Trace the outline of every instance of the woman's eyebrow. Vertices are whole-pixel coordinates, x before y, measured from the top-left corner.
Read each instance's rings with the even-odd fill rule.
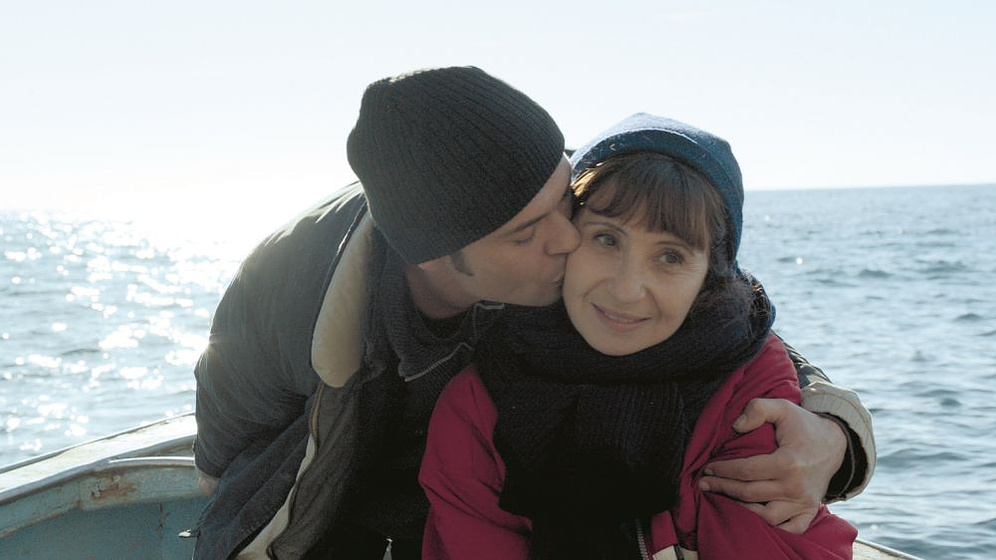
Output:
[[[612,229],[616,231],[624,234],[626,233],[625,229],[615,222],[613,221],[593,219],[588,221],[586,225],[596,225],[602,227],[606,227]]]

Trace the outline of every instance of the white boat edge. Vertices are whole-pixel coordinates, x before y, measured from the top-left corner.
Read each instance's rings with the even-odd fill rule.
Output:
[[[79,478],[129,468],[177,468],[188,470],[191,478],[190,489],[195,487],[192,452],[192,443],[197,430],[193,413],[186,413],[89,441],[0,468],[0,510],[6,509],[14,502]],[[917,557],[858,537],[854,547],[854,560],[923,560]],[[10,519],[0,513],[0,537],[48,517],[42,514],[40,519]],[[51,515],[58,515],[61,511],[54,511]]]
[[[111,464],[115,461],[137,457],[168,456],[191,457],[193,439],[196,432],[196,424],[193,413],[186,413],[85,442],[3,467],[0,471],[0,507],[14,499]]]

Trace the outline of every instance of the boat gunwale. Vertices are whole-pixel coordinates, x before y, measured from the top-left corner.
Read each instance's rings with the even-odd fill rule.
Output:
[[[160,528],[165,526],[164,512],[180,511],[175,504],[183,504],[207,498],[193,482],[194,461],[192,456],[147,456],[100,460],[60,477],[52,477],[19,487],[12,493],[14,501],[0,506],[0,541],[66,516],[87,515],[100,510],[126,508],[136,506],[147,509],[136,510],[138,517],[158,515]],[[158,538],[164,537],[160,530]]]
[[[858,537],[855,541],[855,545],[860,545],[875,551],[886,555],[884,558],[888,560],[924,560],[921,558],[889,547],[876,542],[871,541]],[[864,557],[854,556],[855,560],[860,560]]]
[[[11,476],[18,471],[29,470],[45,462],[55,460],[70,453],[90,448],[94,450],[95,459],[81,462],[48,474],[42,472],[39,477],[5,488],[0,487],[0,507],[32,494],[93,474],[98,474],[116,468],[126,468],[129,460],[140,458],[154,458],[168,461],[163,466],[194,468],[192,457],[171,455],[167,456],[160,455],[165,451],[192,444],[195,434],[188,433],[162,439],[155,437],[157,433],[173,423],[182,426],[193,418],[193,412],[146,424],[64,448],[3,467],[0,471],[0,484],[4,475]],[[147,431],[153,444],[137,445],[105,455],[100,455],[101,447],[110,447],[110,442],[123,437],[138,435]]]

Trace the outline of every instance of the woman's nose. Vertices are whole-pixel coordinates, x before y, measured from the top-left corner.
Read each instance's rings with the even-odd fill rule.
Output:
[[[615,298],[620,302],[625,303],[638,301],[644,297],[646,293],[643,271],[634,265],[623,262],[619,267],[609,283],[610,291]]]

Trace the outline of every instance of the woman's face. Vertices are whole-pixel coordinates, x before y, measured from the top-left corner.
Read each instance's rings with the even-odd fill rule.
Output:
[[[671,233],[656,233],[646,230],[637,218],[625,223],[621,219],[602,216],[584,207],[574,219],[581,236],[580,247],[568,257],[562,296],[573,325],[591,346],[603,354],[617,356],[635,353],[668,339],[681,326],[701,289],[709,266],[709,251],[693,248]],[[597,193],[591,202],[597,202],[600,197]],[[633,215],[640,217],[643,212],[639,211]]]

